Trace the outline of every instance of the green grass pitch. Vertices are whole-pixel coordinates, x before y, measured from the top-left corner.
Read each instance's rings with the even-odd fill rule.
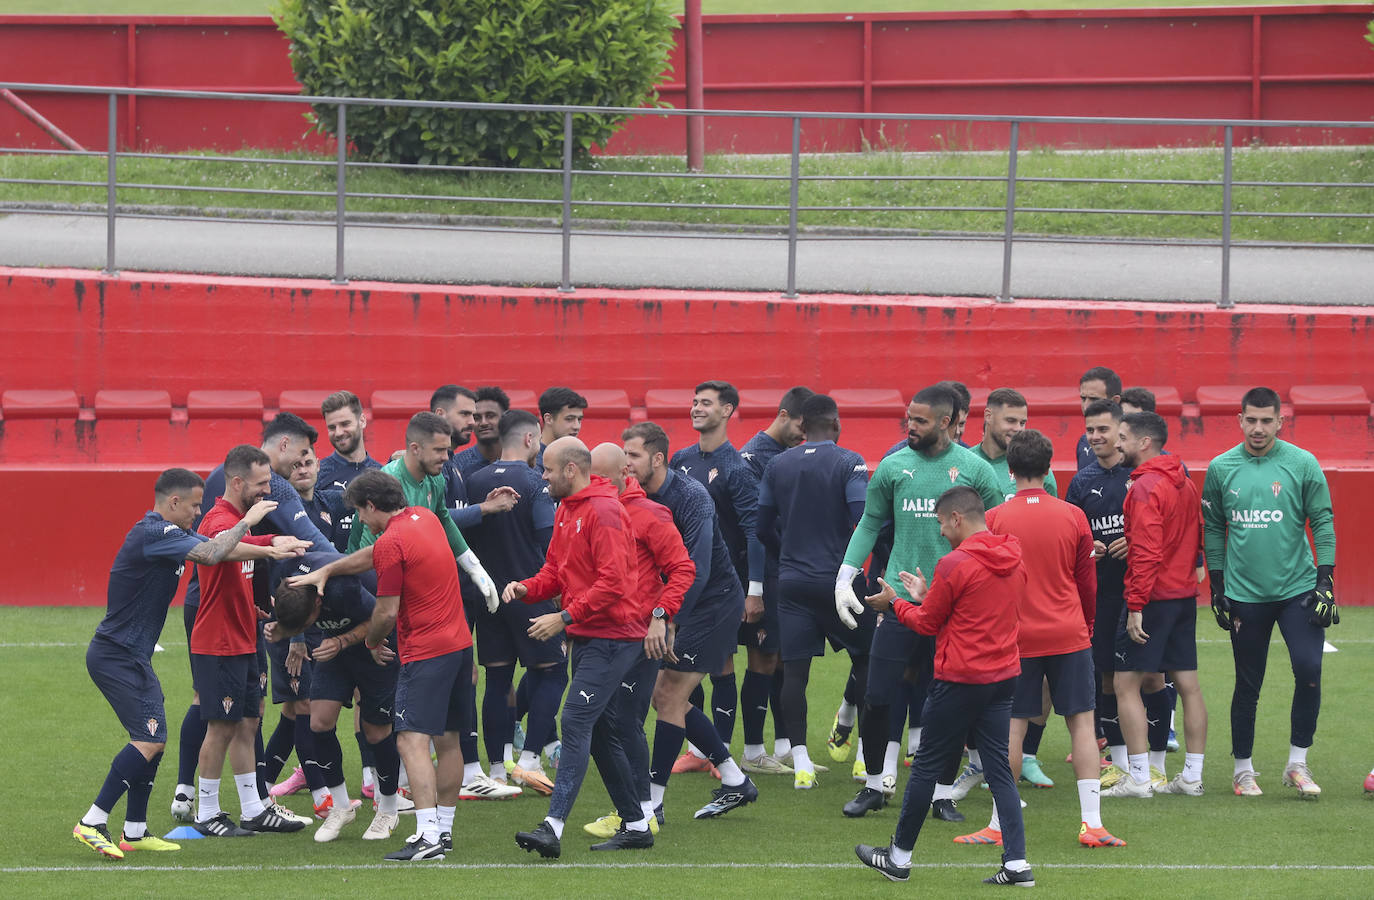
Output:
[[[897,816],[895,807],[855,821],[842,818],[839,807],[855,792],[846,765],[835,765],[812,792],[793,791],[789,777],[759,778],[760,801],[717,820],[691,819],[715,783],[701,774],[676,776],[669,787],[666,826],[653,850],[609,857],[591,853],[580,826],[611,809],[595,772],[588,775],[564,839],[563,859],[544,862],[514,846],[513,832],[536,825],[547,810],[544,798],[530,795],[503,803],[461,803],[455,824],[455,851],[445,862],[408,866],[382,863],[381,855],[401,843],[408,821],[392,842],[362,842],[369,810],[333,844],[315,844],[308,833],[186,842],[181,852],[103,861],[71,838],[70,829],[89,805],[125,736],[83,668],[85,646],[102,611],[95,608],[0,608],[0,668],[4,673],[2,758],[10,762],[0,872],[7,896],[308,897],[408,892],[418,897],[443,893],[485,897],[582,896],[788,897],[865,896],[908,890],[858,866],[852,845],[887,841]],[[1374,806],[1360,786],[1374,759],[1365,705],[1374,671],[1374,609],[1350,608],[1329,636],[1340,652],[1325,656],[1324,707],[1311,764],[1325,792],[1319,802],[1301,802],[1279,784],[1286,753],[1291,676],[1281,641],[1274,642],[1254,754],[1265,796],[1244,801],[1230,792],[1228,703],[1233,679],[1229,649],[1204,609],[1199,611],[1200,672],[1211,714],[1204,796],[1103,801],[1105,823],[1130,845],[1121,851],[1077,847],[1077,803],[1062,719],[1052,718],[1039,755],[1055,788],[1024,791],[1029,853],[1042,895],[1102,898],[1149,896],[1339,897],[1365,895],[1374,864],[1369,848]],[[928,821],[915,851],[912,883],[938,896],[964,896],[997,868],[996,848],[954,845],[949,838],[985,825],[991,801],[981,789],[961,804],[966,826]],[[155,665],[165,687],[172,737],[150,805],[150,827],[162,834],[174,826],[167,811],[176,778],[175,737],[191,691],[179,609],[173,609]],[[847,670],[844,658],[828,656],[813,668],[809,730],[814,759],[830,763],[823,743]],[[346,770],[355,793],[358,775],[356,748],[344,735]],[[1169,755],[1169,775],[1181,768],[1181,754]],[[300,794],[289,805],[308,812],[308,800]],[[112,817],[112,831],[122,822],[122,802]],[[231,788],[225,807],[237,812]]]

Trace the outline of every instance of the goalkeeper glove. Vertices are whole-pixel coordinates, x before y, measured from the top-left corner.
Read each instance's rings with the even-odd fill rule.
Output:
[[[1232,609],[1232,602],[1225,596],[1223,571],[1213,571],[1209,573],[1211,596],[1211,608],[1218,626],[1225,631],[1232,631],[1233,626],[1231,617]]]
[[[1308,601],[1311,607],[1310,624],[1324,628],[1341,623],[1333,588],[1333,566],[1319,566],[1317,584]]]
[[[858,573],[857,568],[849,565],[842,565],[836,581],[834,593],[837,616],[845,627],[852,630],[857,627],[857,617],[862,614],[865,607],[853,590],[852,581]]]

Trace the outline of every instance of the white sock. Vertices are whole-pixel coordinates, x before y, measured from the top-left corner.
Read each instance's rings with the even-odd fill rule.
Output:
[[[1080,807],[1081,821],[1091,828],[1098,828],[1102,827],[1100,812],[1100,784],[1099,779],[1077,779],[1077,784]]]
[[[744,758],[747,760],[755,760],[763,756],[765,752],[765,748],[763,744],[746,744],[744,746]]]
[[[541,769],[542,767],[540,759],[536,753],[529,750],[524,750],[521,753],[517,766],[522,769],[529,771]]]
[[[1128,752],[1126,744],[1120,745],[1111,745],[1110,752],[1112,763],[1119,769],[1126,770],[1128,766]]]
[[[908,729],[908,742],[907,740],[908,755],[915,755],[919,747],[921,738],[922,728],[918,727]]]
[[[641,832],[645,832],[649,830],[648,819],[642,816],[641,818],[634,821],[627,822],[623,822],[623,827],[628,831]]]
[[[88,811],[86,815],[82,817],[81,822],[90,825],[107,824],[109,819],[109,812],[101,809],[97,806],[93,804]]]
[[[256,771],[243,774],[235,774],[234,779],[240,802],[242,817],[250,819],[260,815],[265,808],[261,798],[258,793]]]
[[[994,803],[988,827],[992,830],[1000,832],[1001,831],[999,814],[995,803]]]
[[[409,783],[408,774],[404,762],[401,762],[399,769],[397,785],[401,788],[409,788]]]
[[[705,754],[694,745],[689,742],[688,745],[688,752],[692,755],[700,759],[704,759],[706,758]]]
[[[1024,859],[1004,861],[1003,865],[1007,870],[1014,873],[1018,873],[1030,868],[1028,862]]]
[[[316,806],[320,806],[325,800],[325,798],[330,796],[330,792],[327,786],[311,790],[312,803]]]
[[[1182,774],[1185,781],[1193,782],[1200,781],[1202,777],[1204,754],[1198,753],[1185,753],[1185,761]]]
[[[779,760],[787,756],[791,751],[791,743],[789,738],[775,738],[774,749],[774,757]]]
[[[144,837],[147,833],[147,829],[146,822],[132,822],[126,820],[123,829],[123,835],[131,839],[136,839]]]
[[[182,784],[178,784],[176,787],[175,793],[190,798],[194,798],[196,795],[196,787],[192,785]]]
[[[641,810],[646,819],[656,817],[656,811],[652,799],[648,801],[641,801]]]
[[[980,752],[976,749],[970,749],[968,753],[969,757],[969,762],[972,767],[981,771],[981,757]]]
[[[504,784],[507,780],[507,772],[504,763],[497,763],[490,766],[489,777]]]
[[[1251,756],[1246,758],[1236,758],[1234,761],[1234,769],[1233,773],[1236,777],[1245,772],[1253,772],[1253,761]]]
[[[1290,745],[1288,761],[1288,766],[1292,766],[1298,764],[1306,764],[1307,760],[1307,754],[1309,748]]]
[[[553,757],[555,753],[561,746],[561,741],[557,740],[553,740],[548,743],[542,748],[543,754],[551,758]]]
[[[375,787],[376,781],[374,768],[369,766],[363,767],[362,782],[363,787]]]
[[[328,789],[333,801],[333,807],[339,809],[348,809],[351,803],[345,782],[335,786],[330,786]]]
[[[663,803],[666,790],[666,786],[650,781],[650,803],[656,808]]]
[[[809,753],[805,745],[797,745],[792,748],[794,770],[799,772],[804,771],[814,774],[814,766],[809,757]]]
[[[1149,783],[1150,777],[1147,753],[1128,754],[1128,771],[1133,780],[1139,784]]]
[[[861,737],[856,742],[856,761],[862,763],[863,763],[865,759],[863,749],[863,742]],[[865,771],[866,769],[866,763],[865,765]]]
[[[514,748],[512,743],[505,743],[503,751],[503,763],[514,763]],[[493,770],[497,767],[493,764]]]
[[[865,787],[875,790],[883,790],[883,778],[881,774],[869,774],[866,776]]]
[[[416,833],[426,840],[432,843],[437,843],[439,839],[439,833],[436,808],[416,808],[415,812],[416,820]]]
[[[845,727],[852,728],[856,722],[857,710],[857,706],[843,701],[836,713],[837,724]]]
[[[1149,763],[1152,768],[1157,769],[1163,774],[1166,770],[1166,763],[1167,751],[1162,750],[1160,751],[1150,750],[1148,753]]]
[[[449,806],[437,805],[436,810],[437,825],[440,834],[447,832],[451,834],[453,829],[453,824],[455,812],[455,807]]]
[[[219,800],[220,779],[216,778],[212,779],[203,776],[198,778],[199,787],[198,792],[198,812],[196,821],[202,823],[206,822],[218,815],[221,811]]]
[[[896,775],[900,749],[899,743],[895,741],[889,741],[887,745],[884,759],[883,774],[887,774]]]
[[[561,839],[564,827],[564,820],[562,819],[549,816],[544,821],[550,824],[557,838]]]
[[[889,858],[893,865],[900,867],[909,867],[912,855],[912,850],[904,850],[892,844],[889,848]]]
[[[932,799],[933,801],[940,800],[952,799],[953,790],[952,785],[941,784],[937,783],[934,788]]]
[[[480,762],[465,763],[462,778],[463,784],[467,784],[479,777],[483,774]]]
[[[744,783],[746,779],[743,773],[732,758],[728,758],[717,767],[721,774],[722,785],[731,787],[740,785]]]
[[[379,813],[394,815],[398,813],[398,803],[399,793],[393,793],[389,795],[378,792],[376,795],[377,809]]]

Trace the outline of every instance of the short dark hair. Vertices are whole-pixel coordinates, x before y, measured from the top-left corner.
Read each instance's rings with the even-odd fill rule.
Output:
[[[566,387],[557,386],[546,389],[539,398],[538,405],[540,415],[555,415],[564,408],[585,409],[589,406],[585,397]]]
[[[413,415],[407,425],[405,436],[406,444],[417,443],[432,435],[441,434],[448,436],[452,436],[452,427],[444,418],[430,411],[422,411]]]
[[[504,390],[496,386],[485,386],[478,388],[473,396],[475,402],[489,401],[497,404],[503,413],[509,410],[511,405],[509,397]]]
[[[1020,408],[1029,407],[1026,398],[1019,392],[1010,388],[998,388],[990,393],[985,404],[987,408],[997,407],[1014,408]]]
[[[316,586],[312,584],[292,586],[287,583],[287,578],[282,578],[273,591],[273,613],[279,625],[286,631],[297,633],[304,629],[319,595]]]
[[[779,410],[785,412],[790,418],[796,418],[802,415],[802,409],[805,401],[815,393],[810,388],[803,386],[795,386],[784,394],[779,402]]]
[[[321,415],[325,417],[347,406],[357,417],[362,415],[362,405],[358,397],[348,390],[340,390],[326,397],[321,404]]]
[[[1108,398],[1122,394],[1122,380],[1114,371],[1106,367],[1098,366],[1089,369],[1081,377],[1079,382],[1080,386],[1087,382],[1096,380],[1104,382]]]
[[[942,416],[949,416],[954,419],[959,404],[958,396],[953,390],[940,384],[936,384],[924,388],[917,392],[912,400],[913,403],[928,405],[937,419]]]
[[[1008,444],[1007,459],[1009,470],[1013,476],[1023,478],[1042,478],[1049,473],[1053,456],[1053,446],[1049,439],[1041,432],[1035,429],[1025,429],[1012,437]]]
[[[270,459],[264,451],[246,443],[233,448],[227,453],[223,467],[226,480],[235,477],[247,478],[254,466],[261,465],[270,466]]]
[[[169,468],[161,473],[155,483],[154,490],[155,496],[160,498],[175,495],[182,495],[195,489],[204,487],[204,481],[199,475],[185,468]]]
[[[699,393],[704,390],[712,390],[716,392],[721,403],[731,405],[733,409],[738,409],[740,399],[738,390],[730,383],[722,380],[710,380],[699,384],[694,388],[694,393]]]
[[[953,380],[945,380],[937,383],[938,385],[945,388],[953,393],[957,401],[955,411],[960,412],[967,412],[971,406],[971,393],[967,387],[961,382]]]
[[[968,518],[983,520],[985,515],[985,508],[982,496],[972,487],[965,485],[958,485],[945,491],[936,501],[935,510],[937,515],[952,512],[957,512]]]
[[[265,444],[279,437],[284,436],[303,438],[313,445],[318,439],[319,435],[318,431],[298,415],[294,413],[284,411],[279,413],[269,422],[264,426],[262,441]]]
[[[1264,408],[1273,408],[1276,414],[1281,413],[1281,402],[1278,393],[1273,389],[1261,386],[1248,390],[1243,397],[1241,403],[1242,412],[1245,407]]]
[[[622,433],[622,441],[628,441],[632,439],[640,439],[651,456],[656,453],[662,453],[666,464],[669,456],[669,441],[666,431],[656,423],[650,422],[640,422],[626,428]]]
[[[452,384],[448,384],[440,387],[432,393],[429,406],[430,411],[441,408],[447,409],[459,395],[475,401],[477,396],[470,389]]]
[[[830,396],[822,394],[812,394],[802,405],[803,430],[807,432],[809,437],[811,431],[817,429],[828,430],[833,428],[838,421],[839,413],[837,404]]]
[[[1136,406],[1142,411],[1155,412],[1157,407],[1155,394],[1144,387],[1134,387],[1124,390],[1121,394],[1121,403]]]
[[[1122,424],[1126,425],[1136,437],[1151,437],[1157,449],[1161,449],[1165,446],[1168,436],[1168,429],[1166,421],[1156,413],[1143,411],[1123,415]]]
[[[503,443],[506,441],[507,437],[526,429],[536,431],[540,429],[540,421],[531,413],[524,410],[514,409],[503,413],[498,424],[498,434]]]
[[[1084,418],[1108,413],[1116,422],[1120,422],[1124,415],[1124,411],[1120,405],[1109,399],[1098,399],[1091,402],[1084,411]]]
[[[400,481],[392,475],[377,469],[369,469],[353,478],[344,490],[343,499],[348,506],[359,509],[370,503],[380,511],[391,512],[402,509],[407,505],[405,495]]]

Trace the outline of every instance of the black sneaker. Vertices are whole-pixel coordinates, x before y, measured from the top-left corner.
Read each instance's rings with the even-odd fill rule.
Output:
[[[1032,870],[1028,867],[1020,872],[1013,872],[1002,866],[996,874],[983,880],[984,884],[999,885],[1008,885],[1024,887],[1031,887],[1035,886]]]
[[[664,808],[662,802],[655,808],[654,812],[657,822],[660,827],[665,824]]]
[[[858,792],[854,799],[845,804],[842,811],[846,817],[863,817],[867,812],[880,810],[887,805],[887,798],[883,791],[866,787]]]
[[[605,841],[591,846],[592,851],[604,851],[642,849],[648,849],[653,847],[654,841],[653,835],[647,828],[642,831],[629,830],[622,826],[614,835]]]
[[[278,814],[274,809],[269,807],[264,809],[259,815],[250,819],[240,819],[240,827],[250,832],[290,833],[302,830],[305,826],[305,822],[286,818]]]
[[[527,851],[537,851],[542,858],[559,858],[561,854],[561,844],[551,825],[546,821],[542,821],[537,828],[530,832],[518,832],[515,837],[518,846]]]
[[[932,802],[931,812],[934,817],[943,821],[954,823],[965,822],[965,816],[957,810],[957,803],[951,799],[939,799]]]
[[[384,860],[408,862],[412,861],[441,860],[445,859],[445,849],[441,843],[427,841],[421,834],[411,835],[402,849],[384,856]]]
[[[445,853],[452,852],[453,848],[452,836],[450,832],[445,831],[441,833],[439,842],[445,852]]]
[[[700,819],[720,816],[732,810],[758,800],[758,791],[752,780],[747,778],[742,784],[734,786],[723,786],[712,791],[713,800],[695,813],[694,818]]]
[[[904,882],[909,879],[910,871],[910,866],[901,867],[892,863],[890,857],[890,847],[877,847],[866,845],[856,845],[855,850],[856,854],[863,864],[876,870],[890,880],[896,882]]]
[[[207,837],[246,837],[255,835],[255,831],[242,828],[235,824],[226,812],[222,811],[207,821],[194,823],[193,827],[201,834]]]

